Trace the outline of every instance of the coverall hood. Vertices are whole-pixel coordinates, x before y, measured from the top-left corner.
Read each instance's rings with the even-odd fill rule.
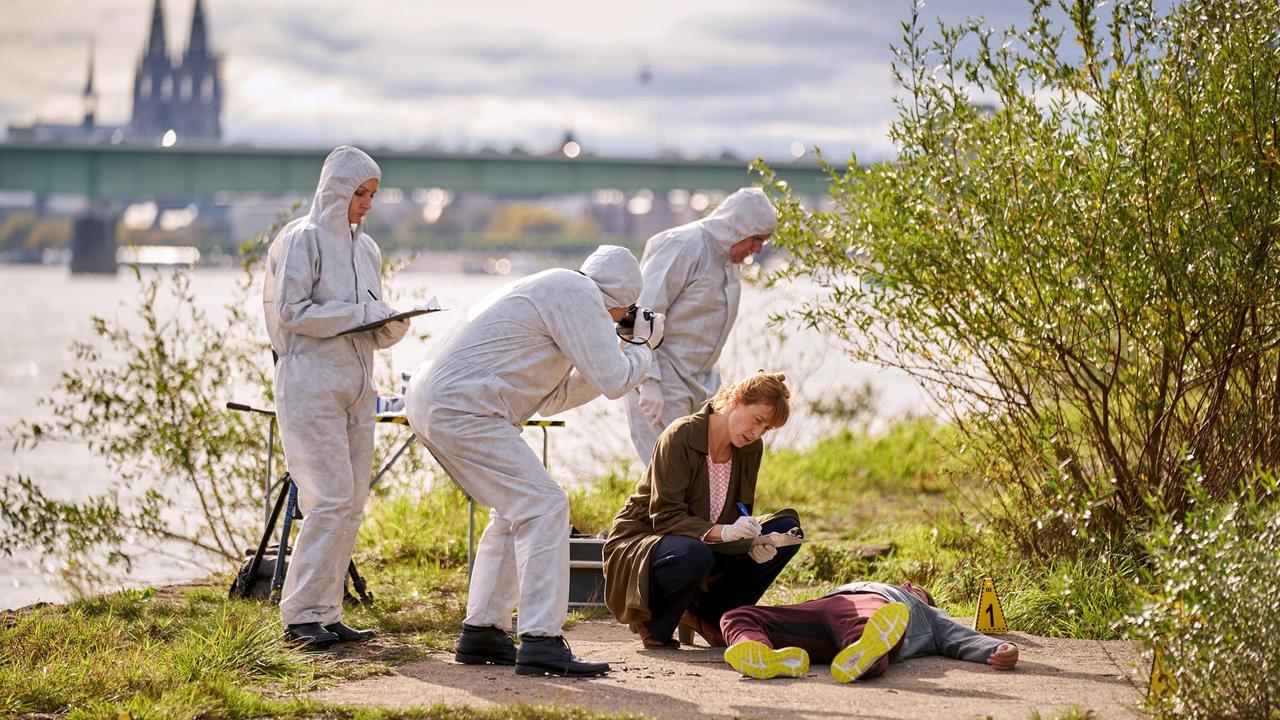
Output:
[[[325,159],[316,191],[308,215],[313,223],[326,231],[351,235],[348,219],[348,210],[352,197],[359,186],[368,180],[381,178],[380,168],[370,156],[358,148],[343,145],[336,148]],[[363,232],[363,220],[356,232]]]
[[[776,226],[776,211],[764,191],[758,188],[743,188],[730,195],[707,217],[699,222],[719,249],[727,253],[732,245],[748,237],[763,234],[772,234]]]
[[[643,281],[639,263],[630,250],[619,246],[602,245],[587,258],[581,266],[580,271],[595,282],[607,299],[606,306],[626,308],[635,303],[641,292]]]

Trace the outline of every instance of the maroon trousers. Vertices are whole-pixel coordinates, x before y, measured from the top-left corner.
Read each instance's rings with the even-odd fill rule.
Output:
[[[808,652],[812,664],[828,664],[841,650],[859,639],[871,615],[889,602],[876,593],[845,593],[792,605],[776,606],[743,606],[725,613],[721,621],[721,629],[727,646],[743,640],[755,640],[775,649],[792,646],[802,648]],[[886,670],[891,657],[896,655],[901,646],[900,641],[890,654],[881,658],[862,677],[878,677]]]

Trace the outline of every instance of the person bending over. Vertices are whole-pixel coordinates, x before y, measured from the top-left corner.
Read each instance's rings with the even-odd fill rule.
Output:
[[[562,635],[569,597],[569,506],[565,492],[551,477],[521,435],[521,423],[537,413],[546,416],[577,407],[603,394],[616,400],[643,378],[665,324],[659,313],[627,343],[619,340],[615,326],[638,297],[642,280],[638,262],[628,249],[605,245],[594,251],[577,271],[557,268],[540,272],[495,291],[473,309],[467,322],[447,341],[434,360],[414,373],[406,397],[406,413],[410,426],[452,478],[474,499],[491,508],[490,521],[480,539],[470,580],[467,613],[454,658],[465,664],[515,665],[518,675],[594,676],[607,672],[609,665],[584,661],[573,655]],[[507,633],[517,604],[519,651]]]
[[[938,608],[930,592],[908,581],[899,586],[876,582],[854,582],[839,587],[821,598],[793,605],[742,607],[724,614],[720,627],[728,645],[724,660],[745,676],[760,679],[776,677],[805,677],[811,663],[830,664],[830,672],[839,683],[883,675],[889,664],[927,655],[941,655],[962,660],[984,663],[998,670],[1012,670],[1018,661],[1018,648],[1014,644],[982,634],[960,624]]]

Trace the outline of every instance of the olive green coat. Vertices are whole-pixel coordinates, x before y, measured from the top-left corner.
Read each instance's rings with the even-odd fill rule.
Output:
[[[763,443],[759,440],[741,448],[732,448],[731,476],[724,507],[717,518],[710,520],[710,493],[707,463],[709,418],[713,411],[709,402],[698,413],[675,420],[659,437],[652,460],[633,494],[615,518],[604,548],[605,603],[619,622],[630,624],[649,620],[650,569],[652,553],[662,536],[675,534],[699,539],[715,524],[730,524],[740,515],[735,504],[741,502],[752,512],[755,484],[762,457]],[[739,552],[748,550],[751,543],[743,543]]]

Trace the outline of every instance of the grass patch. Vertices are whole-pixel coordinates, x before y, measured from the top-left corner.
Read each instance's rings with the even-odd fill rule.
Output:
[[[0,615],[0,715],[33,713],[101,717],[122,710],[134,717],[215,717],[312,716],[366,718],[599,718],[627,716],[512,705],[484,710],[438,706],[389,713],[323,706],[288,696],[349,679],[381,673],[434,652],[451,652],[466,608],[467,499],[449,482],[438,482],[425,492],[407,487],[372,501],[357,544],[357,561],[376,596],[373,605],[348,608],[346,621],[381,631],[378,643],[321,655],[300,654],[281,643],[278,609],[262,603],[227,600],[224,585],[181,592],[127,591],[69,604]],[[767,452],[756,494],[760,512],[791,506],[798,510],[811,540],[764,598],[765,603],[799,602],[853,580],[912,581],[930,588],[946,610],[961,618],[973,613],[980,577],[994,577],[1011,628],[1042,635],[1115,638],[1114,622],[1133,606],[1132,567],[1094,558],[1037,563],[1022,559],[992,533],[970,525],[955,499],[981,485],[954,472],[947,450],[952,431],[930,420],[908,420],[876,435],[846,431],[802,451],[782,449]],[[605,530],[640,478],[637,469],[626,467],[570,492],[572,524],[590,534]],[[608,616],[601,609],[571,613],[569,623]],[[477,508],[477,528],[487,520],[485,508]]]

